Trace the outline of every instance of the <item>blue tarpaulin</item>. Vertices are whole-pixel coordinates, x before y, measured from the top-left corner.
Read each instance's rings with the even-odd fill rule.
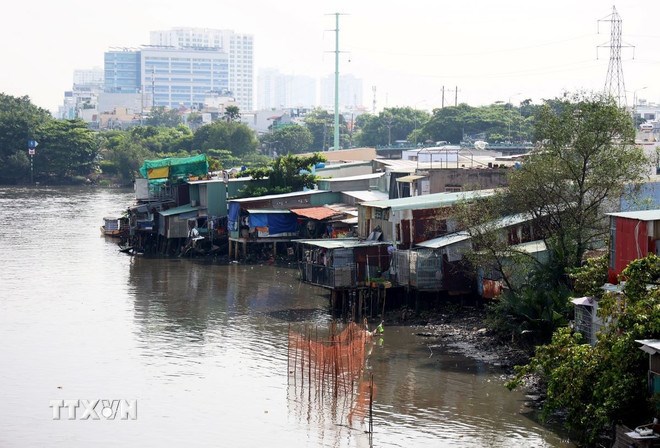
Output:
[[[237,231],[239,228],[239,226],[240,204],[232,202],[231,201],[229,205],[228,218],[228,231]]]
[[[289,212],[277,211],[270,212],[250,213],[249,222],[250,227],[268,227],[268,232],[271,236],[274,235],[288,233],[297,233],[297,216]]]

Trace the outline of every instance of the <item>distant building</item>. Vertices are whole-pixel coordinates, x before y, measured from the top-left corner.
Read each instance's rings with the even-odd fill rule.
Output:
[[[141,67],[140,52],[138,49],[126,48],[121,49],[112,49],[104,54],[105,91],[111,93],[137,93],[141,92]]]
[[[150,32],[150,44],[156,46],[167,46],[180,49],[215,49],[224,51],[228,56],[228,73],[229,77],[227,89],[232,92],[235,97],[240,109],[245,112],[253,111],[254,67],[253,49],[254,39],[252,35],[236,33],[232,30],[180,27],[167,30],[159,30]]]
[[[350,75],[340,75],[339,82],[339,106],[340,110],[351,110],[359,108],[363,105],[363,95],[362,80]],[[322,79],[321,84],[321,103],[323,107],[329,110],[334,110],[334,102],[335,80],[334,75],[330,75]]]
[[[215,91],[221,92],[229,89],[228,54],[221,50],[210,48],[205,49],[158,47],[143,47],[140,53],[141,75],[141,81],[144,91],[152,93],[154,105],[175,108],[182,106],[189,107],[197,103],[202,103],[209,93]]]
[[[302,107],[311,108],[317,104],[316,97],[317,83],[315,79],[307,76],[289,75],[283,74],[275,69],[263,69],[259,71],[257,79],[257,107],[260,109],[273,109],[291,107]]]
[[[73,85],[71,90],[64,93],[64,97],[63,104],[58,108],[57,118],[66,119],[74,119],[79,118],[89,122],[95,119],[97,112],[98,96],[102,93],[103,89],[104,78],[102,69],[97,68],[91,69],[79,69],[74,71],[73,76]]]
[[[228,56],[223,50],[211,48],[182,48],[145,46],[136,50],[113,50],[105,53],[105,72],[106,76],[105,89],[107,93],[135,94],[139,93],[150,98],[152,102],[146,106],[177,108],[181,106],[190,107],[196,104],[201,104],[209,93],[215,91],[227,91],[229,87]]]

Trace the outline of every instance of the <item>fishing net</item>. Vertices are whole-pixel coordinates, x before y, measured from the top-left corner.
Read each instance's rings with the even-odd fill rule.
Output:
[[[336,322],[332,322],[328,329],[319,331],[319,328],[306,327],[299,331],[289,329],[288,342],[288,367],[289,383],[293,388],[296,402],[309,418],[313,412],[317,420],[324,417],[317,414],[329,413],[333,423],[353,426],[354,422],[364,422],[368,410],[370,418],[373,399],[373,377],[366,373],[367,359],[372,347],[372,334],[365,325],[361,326],[353,322],[346,325],[340,330]],[[369,418],[369,431],[371,432],[372,419]]]

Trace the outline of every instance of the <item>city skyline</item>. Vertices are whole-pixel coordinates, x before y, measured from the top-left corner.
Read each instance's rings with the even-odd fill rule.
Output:
[[[440,4],[411,0],[403,9],[399,3],[387,0],[375,5],[356,4],[341,0],[330,7],[296,0],[283,1],[276,5],[265,2],[222,6],[203,0],[192,10],[170,0],[135,2],[119,0],[109,8],[74,0],[67,0],[54,4],[27,0],[8,12],[8,23],[0,32],[4,43],[0,55],[9,69],[0,74],[0,91],[13,96],[28,95],[35,104],[54,111],[61,105],[64,91],[71,90],[73,71],[103,66],[103,53],[114,47],[136,47],[149,42],[151,31],[183,27],[225,29],[254,36],[254,90],[259,69],[273,67],[285,74],[308,76],[321,79],[334,71],[335,17],[331,13],[340,12],[340,73],[363,79],[363,105],[372,110],[372,86],[376,87],[377,108],[407,106],[429,110],[440,105],[443,85],[445,89],[445,105],[453,104],[455,94],[459,102],[478,105],[501,101],[517,103],[529,97],[535,102],[559,96],[565,91],[601,91],[604,86],[609,56],[609,22],[597,22],[612,13],[612,4],[591,0],[576,3],[560,0],[551,4],[533,4],[517,0],[493,3],[477,0],[468,8],[457,4]],[[615,5],[623,21],[623,41],[636,49],[624,47],[622,57],[629,105],[635,97],[658,103],[660,99],[660,84],[654,83],[660,74],[660,61],[655,60],[660,33],[654,29],[652,20],[660,11],[660,4],[629,0]],[[77,20],[64,20],[73,9]]]

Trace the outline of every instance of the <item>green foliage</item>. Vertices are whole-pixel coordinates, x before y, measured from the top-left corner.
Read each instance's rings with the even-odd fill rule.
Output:
[[[603,294],[602,285],[608,281],[608,255],[601,256],[587,259],[582,266],[568,269],[569,276],[572,281],[573,291],[575,295],[593,297],[600,299]]]
[[[257,196],[267,194],[276,194],[300,191],[304,188],[313,188],[316,181],[317,177],[310,172],[312,166],[327,159],[320,154],[316,153],[311,156],[305,157],[291,155],[279,156],[267,166],[251,168],[245,171],[243,175],[252,177],[255,179],[263,179],[268,178],[268,187],[257,187],[249,186],[240,192],[239,197],[246,197]]]
[[[524,116],[523,112],[527,113],[533,106],[528,102],[524,107],[515,108],[510,104],[496,104],[480,107],[472,107],[462,103],[456,106],[435,109],[431,118],[422,128],[419,134],[420,138],[436,141],[442,140],[457,144],[462,140],[464,135],[483,135],[486,140],[493,143],[508,141],[526,141],[531,140],[532,130],[535,122],[532,116]]]
[[[290,124],[279,128],[272,132],[265,135],[262,139],[262,143],[271,148],[276,149],[279,155],[292,154],[297,154],[309,151],[313,141],[313,135],[306,127],[295,124]]]
[[[52,120],[43,127],[43,135],[39,146],[40,150],[34,161],[35,175],[38,179],[59,182],[66,182],[72,180],[74,176],[86,176],[96,168],[97,163],[96,159],[99,151],[99,141],[95,132],[91,131],[82,120]]]
[[[246,125],[242,123],[217,121],[200,127],[195,133],[192,143],[192,148],[206,152],[210,149],[220,149],[229,150],[234,156],[241,157],[255,151],[258,145],[258,141],[254,132]]]
[[[32,139],[37,141],[41,144],[42,131],[45,125],[53,120],[49,112],[32,104],[28,96],[16,97],[0,93],[0,183],[17,183],[29,181],[30,176],[29,165],[29,158],[27,152],[27,141]],[[40,157],[40,147],[38,147],[36,157]]]
[[[608,230],[607,221],[604,214],[608,198],[615,198],[621,194],[626,183],[638,181],[641,177],[646,163],[642,150],[634,145],[634,132],[628,112],[619,108],[611,99],[596,95],[577,95],[569,99],[547,101],[540,109],[536,121],[536,136],[543,144],[529,156],[520,170],[511,170],[509,177],[509,187],[512,202],[521,210],[547,218],[540,221],[549,235],[554,235],[551,248],[556,260],[561,260],[565,268],[580,266],[584,252],[604,239]]]
[[[240,164],[240,159],[234,156],[230,151],[226,150],[208,149],[207,154],[210,159],[217,160],[221,168],[230,168],[236,166]],[[210,168],[211,171],[215,171],[214,170]]]
[[[334,126],[334,115],[323,109],[316,108],[305,116],[304,122],[308,130],[312,133],[313,139],[310,149],[314,151],[323,151],[333,146]],[[340,145],[345,148],[350,138],[344,117],[339,115],[340,139]]]
[[[422,127],[429,119],[429,114],[424,111],[414,109],[410,107],[399,107],[397,108],[386,108],[376,116],[367,114],[360,115],[357,120],[357,124],[359,131],[356,137],[358,146],[380,146],[393,144],[397,140],[407,140],[416,143],[417,135],[412,132]]]
[[[182,151],[191,151],[193,135],[188,127],[180,125],[175,127],[137,126],[126,132],[128,136],[133,142],[142,146],[148,151],[154,153],[165,153]]]
[[[150,115],[147,119],[145,123],[149,126],[160,127],[176,127],[182,123],[181,117],[176,109],[169,109],[162,106],[152,108]]]
[[[138,170],[146,159],[155,157],[151,152],[138,142],[135,142],[127,132],[120,132],[105,136],[107,146],[101,152],[101,169],[110,164],[115,167],[110,170],[115,171],[108,174],[118,175],[122,184],[129,184],[137,177]]]
[[[240,121],[240,116],[241,118],[239,107],[234,105],[229,105],[231,106],[226,106],[224,114],[224,117],[227,122],[231,122]]]
[[[523,334],[528,334],[527,339],[535,341],[547,341],[555,329],[567,323],[567,317],[570,313],[569,290],[557,281],[555,272],[549,266],[535,266],[531,270],[524,282],[514,290],[508,290],[492,305],[487,319],[489,327],[503,338],[518,337]]]
[[[511,388],[518,387],[526,376],[532,374],[538,375],[547,385],[547,395],[542,416],[547,419],[557,411],[566,412],[565,424],[586,444],[594,446],[600,434],[610,429],[614,423],[622,422],[632,426],[651,420],[654,415],[652,401],[648,399],[647,379],[648,357],[634,340],[645,339],[655,339],[660,337],[660,292],[656,286],[660,280],[660,258],[652,255],[644,259],[634,261],[621,273],[627,280],[622,298],[608,294],[599,301],[599,315],[604,322],[608,322],[599,334],[597,343],[593,347],[585,343],[578,334],[565,327],[556,331],[550,344],[538,347],[535,355],[528,365],[516,368],[516,376],[507,386]],[[589,268],[596,279],[602,274],[599,270]],[[584,278],[580,281],[588,288],[591,282]]]

